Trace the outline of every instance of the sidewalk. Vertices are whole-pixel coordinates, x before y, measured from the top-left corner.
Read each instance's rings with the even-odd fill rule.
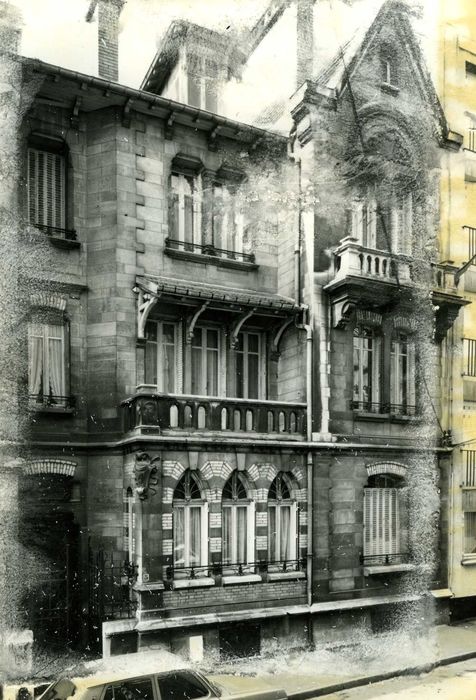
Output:
[[[390,648],[390,655],[387,641],[382,640],[379,645],[382,655],[372,657],[372,649],[367,661],[360,662],[364,670],[357,671],[359,648],[355,649],[353,662],[349,663],[349,652],[311,652],[301,655],[302,663],[295,659],[289,658],[289,664],[283,659],[280,664],[289,668],[287,672],[269,670],[260,668],[261,664],[256,664],[256,669],[248,672],[245,665],[244,675],[234,675],[225,674],[213,676],[218,682],[223,681],[228,688],[236,688],[236,691],[276,688],[283,688],[292,700],[304,700],[387,679],[400,675],[415,675],[427,672],[437,666],[446,665],[469,658],[476,657],[476,620],[450,626],[446,625],[438,626],[431,631],[428,638],[420,639],[418,644],[403,655],[407,662],[402,664],[397,658],[394,665],[388,657],[393,653]],[[342,673],[328,673],[329,665],[332,670],[337,667],[343,668]],[[322,673],[313,673],[312,668],[324,668]]]

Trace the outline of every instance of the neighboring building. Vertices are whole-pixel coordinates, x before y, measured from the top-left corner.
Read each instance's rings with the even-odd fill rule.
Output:
[[[210,112],[266,39],[278,29],[287,9],[277,2],[251,34],[248,50],[241,55],[218,34],[183,22],[173,25],[139,91],[114,83],[115,58],[106,55],[98,78],[22,58],[24,87],[33,100],[20,130],[24,234],[39,251],[39,270],[22,278],[28,301],[28,372],[21,401],[31,417],[29,450],[21,483],[21,541],[38,555],[38,572],[29,595],[42,586],[44,605],[32,607],[29,619],[37,638],[102,645],[103,654],[164,646],[187,654],[244,654],[343,641],[356,631],[375,632],[398,626],[398,617],[426,604],[429,592],[446,589],[445,573],[438,568],[438,466],[450,454],[440,427],[442,365],[453,320],[464,302],[456,292],[452,265],[438,265],[438,191],[441,160],[455,148],[402,4],[388,1],[359,36],[317,71],[312,51],[297,50],[297,91],[288,105],[276,106],[275,118],[292,122],[290,138]],[[312,2],[297,3],[297,36],[309,25]],[[114,34],[105,39],[114,54]],[[108,8],[119,16],[120,2]]]
[[[448,161],[442,181],[442,202],[441,245],[442,257],[459,268],[459,287],[468,301],[476,301],[476,140],[476,9],[473,3],[463,0],[452,2],[440,1],[440,29],[437,73],[440,98],[452,130],[460,134],[462,149]],[[448,496],[446,506],[449,579],[448,585],[452,593],[451,610],[453,619],[476,616],[476,503],[474,497],[476,482],[476,368],[475,359],[476,337],[476,320],[474,303],[470,303],[458,319],[454,331],[455,351],[444,372],[453,385],[446,418],[455,447],[447,474]]]

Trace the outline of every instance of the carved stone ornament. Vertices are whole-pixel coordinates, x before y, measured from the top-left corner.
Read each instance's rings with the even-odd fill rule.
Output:
[[[136,492],[140,500],[147,500],[149,493],[156,494],[156,490],[150,487],[158,485],[157,471],[158,467],[157,463],[161,460],[159,456],[151,458],[150,455],[142,450],[139,450],[135,456],[134,475]]]

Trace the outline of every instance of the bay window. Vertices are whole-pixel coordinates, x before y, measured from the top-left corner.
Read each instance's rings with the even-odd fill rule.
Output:
[[[296,503],[291,500],[291,491],[290,486],[285,475],[280,472],[275,478],[271,485],[268,497],[268,556],[270,564],[280,562],[296,560],[297,542],[297,512]]]
[[[374,329],[358,326],[354,329],[353,344],[353,406],[364,411],[375,412],[380,412],[380,408],[382,338]]]
[[[193,244],[201,244],[201,185],[199,176],[183,174],[178,172],[172,172],[170,179],[169,219],[170,237],[175,240],[183,242],[193,249]]]
[[[372,558],[375,563],[384,563],[391,558],[391,555],[400,555],[405,554],[407,550],[406,513],[407,506],[406,499],[406,489],[403,488],[405,482],[400,477],[384,474],[380,474],[369,477],[367,486],[364,490],[364,540],[363,553],[364,557]]]
[[[28,345],[29,349],[28,362],[28,383],[30,400],[38,404],[65,406],[66,398],[65,357],[65,324],[54,324],[30,323],[28,331]]]
[[[406,334],[402,333],[392,339],[391,346],[391,384],[390,388],[391,406],[392,412],[398,412],[407,415],[414,412],[415,406],[415,345]]]
[[[173,497],[173,540],[174,568],[187,568],[207,565],[207,540],[208,534],[206,525],[207,505],[202,498],[200,487],[196,476],[192,471],[186,470],[175,489]]]
[[[66,170],[65,156],[61,153],[29,147],[27,161],[27,192],[28,214],[30,223],[34,225],[46,226],[55,228],[64,229],[66,224],[66,180],[65,176]]]
[[[145,383],[157,386],[158,391],[165,393],[174,393],[178,392],[177,369],[177,364],[179,360],[180,341],[178,324],[164,321],[147,321],[145,329]]]
[[[192,378],[192,394],[206,396],[218,396],[221,388],[220,375],[220,334],[218,328],[206,327],[196,327],[193,335],[191,347],[192,366],[191,370]]]
[[[222,548],[223,564],[244,564],[252,562],[252,544],[254,537],[253,503],[249,501],[243,479],[238,472],[234,471],[224,486],[222,499]]]
[[[262,379],[263,375],[262,368],[262,337],[260,333],[246,331],[238,334],[238,340],[236,350],[236,394],[237,398],[242,398],[255,399],[262,398]]]

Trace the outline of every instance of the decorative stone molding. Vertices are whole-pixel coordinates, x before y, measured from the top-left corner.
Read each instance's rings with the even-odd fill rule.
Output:
[[[201,467],[200,471],[204,478],[208,481],[213,477],[220,477],[226,481],[229,477],[233,471],[233,467],[225,462],[221,461],[208,461]]]
[[[291,469],[291,473],[294,477],[300,486],[304,486],[305,482],[305,475],[304,471],[301,467],[297,466],[295,466]]]
[[[37,292],[30,295],[30,306],[36,308],[45,308],[56,309],[63,312],[65,311],[67,301],[64,297],[46,292]]]
[[[406,317],[402,316],[395,316],[393,319],[393,324],[395,329],[404,331],[409,332],[414,332],[417,330],[418,326],[416,319]]]
[[[24,468],[24,473],[30,475],[53,474],[72,477],[74,476],[77,464],[76,462],[54,459],[46,459],[42,460],[35,460],[28,463]]]
[[[356,313],[356,319],[358,323],[369,326],[381,326],[382,322],[382,315],[372,311],[366,310],[358,309]]]
[[[380,462],[375,464],[366,465],[367,474],[369,477],[381,474],[389,474],[405,478],[407,473],[407,467],[402,464],[391,462]]]

